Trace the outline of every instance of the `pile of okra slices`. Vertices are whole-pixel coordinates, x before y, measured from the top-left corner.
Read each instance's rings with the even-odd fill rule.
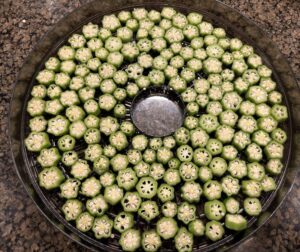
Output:
[[[24,142],[29,152],[35,152],[40,171],[38,178],[40,186],[63,199],[62,212],[66,219],[82,231],[101,239],[117,237],[123,251],[134,251],[140,248],[146,251],[156,251],[170,238],[178,251],[191,251],[194,243],[208,239],[214,242],[223,238],[226,232],[240,231],[246,228],[249,217],[259,215],[262,209],[261,196],[276,188],[275,180],[283,168],[282,158],[287,134],[280,126],[288,117],[287,107],[282,104],[282,94],[276,90],[276,83],[271,79],[272,71],[262,63],[261,57],[254,52],[252,47],[235,38],[228,38],[223,28],[215,28],[197,13],[181,14],[168,6],[159,11],[140,8],[104,16],[99,24],[89,23],[83,26],[81,34],[73,34],[58,51],[56,56],[48,58],[43,69],[37,75],[27,106],[30,132]],[[132,100],[140,90],[164,85],[180,94],[185,106],[186,116],[182,127],[178,128],[174,134],[161,138],[149,137],[138,132],[128,116],[128,108],[125,103]]]

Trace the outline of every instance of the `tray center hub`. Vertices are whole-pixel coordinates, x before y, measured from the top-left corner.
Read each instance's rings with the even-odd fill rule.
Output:
[[[161,137],[169,135],[175,132],[182,125],[184,118],[184,104],[179,95],[174,91],[169,89],[163,88],[150,88],[140,92],[134,99],[131,109],[131,114],[132,120],[136,127],[143,133],[147,135],[157,137]]]

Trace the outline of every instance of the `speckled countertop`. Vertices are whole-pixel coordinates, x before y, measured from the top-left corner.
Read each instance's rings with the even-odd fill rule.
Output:
[[[0,0],[0,251],[84,251],[81,247],[68,239],[54,228],[41,214],[27,195],[20,182],[14,170],[7,146],[7,119],[9,102],[12,92],[13,84],[16,80],[17,74],[25,58],[40,38],[47,31],[60,19],[70,12],[88,1],[80,0]],[[300,2],[296,0],[224,0],[223,2],[235,8],[254,21],[262,27],[276,43],[281,51],[287,58],[296,75],[299,84],[300,82]],[[232,251],[254,251],[258,252],[271,251],[300,251],[300,173],[291,192],[275,215],[271,219],[271,221],[262,228],[255,235]],[[295,98],[300,100],[300,96]]]

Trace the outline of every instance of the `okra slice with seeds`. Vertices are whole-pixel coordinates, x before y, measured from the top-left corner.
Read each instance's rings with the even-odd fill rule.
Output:
[[[193,249],[194,240],[193,238],[193,234],[188,231],[185,227],[181,227],[175,237],[175,246],[178,252],[191,252]]]
[[[104,195],[98,195],[98,196],[91,198],[93,199],[88,199],[86,202],[86,207],[89,213],[94,216],[97,217],[103,216],[108,209],[109,207],[106,201],[103,196]]]
[[[134,166],[134,170],[136,173],[137,177],[141,177],[148,176],[149,174],[150,169],[150,165],[147,163],[143,161],[141,161]]]
[[[159,209],[157,204],[156,201],[147,200],[147,201],[142,202],[140,207],[138,211],[139,216],[141,217],[148,222],[149,222],[155,218],[159,215]]]
[[[239,180],[229,175],[227,175],[221,179],[221,183],[223,192],[228,196],[230,196],[238,194],[240,190]]]
[[[164,217],[157,221],[156,229],[157,233],[165,240],[175,237],[176,234],[178,230],[178,226],[176,221],[172,218],[166,217]]]
[[[48,134],[44,132],[31,132],[27,137],[24,142],[27,149],[28,150],[34,152],[39,152],[43,149],[45,148],[49,148],[51,145]]]
[[[139,181],[136,186],[136,188],[139,194],[142,198],[149,199],[153,198],[157,193],[157,187],[158,185],[156,180],[155,180],[151,177],[142,177]]]
[[[94,221],[92,229],[96,238],[99,239],[107,238],[111,237],[112,234],[113,222],[107,215],[103,215],[103,216],[95,218]]]
[[[96,174],[101,175],[105,173],[105,172],[109,170],[109,167],[110,163],[109,158],[103,155],[101,155],[93,161],[93,170]]]
[[[231,173],[229,174],[235,178],[240,179],[241,179],[247,175],[247,166],[245,161],[238,158],[235,159],[229,162],[228,167],[228,172]]]
[[[82,213],[83,206],[82,202],[76,199],[68,199],[64,204],[62,207],[62,210],[64,214],[66,220],[69,221],[76,220],[78,216]]]
[[[262,190],[265,192],[274,191],[276,188],[276,184],[275,180],[271,177],[269,176],[265,176],[261,181]]]
[[[210,220],[214,220],[218,221],[224,218],[226,214],[226,209],[224,205],[221,201],[217,200],[211,200],[213,201],[209,201],[205,202],[204,209],[205,216]]]
[[[92,144],[88,145],[84,152],[84,158],[89,161],[93,162],[102,155],[103,151],[103,149],[100,144]]]
[[[142,246],[144,251],[149,252],[153,252],[158,251],[161,246],[162,246],[162,242],[160,237],[155,230],[151,229],[152,230],[145,231],[143,232],[142,237]]]
[[[180,174],[178,170],[179,169],[167,169],[165,173],[163,175],[163,180],[169,185],[174,186],[180,183],[181,179]]]
[[[122,233],[129,229],[131,229],[134,225],[134,218],[133,214],[124,212],[120,212],[114,219],[114,230],[115,228],[118,232]]]
[[[243,202],[244,209],[247,214],[251,216],[257,216],[261,213],[262,209],[261,203],[259,199],[258,198],[248,197]]]
[[[165,202],[161,207],[161,211],[162,213],[165,217],[169,217],[171,218],[175,217],[177,213],[177,203],[171,201],[167,201],[169,202]]]
[[[69,199],[77,198],[81,182],[77,179],[69,178],[60,185],[60,196],[64,198]]]
[[[43,167],[47,167],[56,166],[59,161],[60,161],[61,157],[61,156],[57,148],[53,147],[52,148],[44,149],[42,149],[38,157],[37,158],[38,163]]]
[[[170,201],[174,199],[175,195],[175,191],[174,187],[171,186],[167,184],[161,184],[158,188],[157,195],[159,199],[163,202]]]
[[[88,232],[92,228],[94,220],[94,217],[87,212],[83,212],[77,217],[76,222],[76,228],[82,232]]]
[[[94,177],[90,177],[86,179],[86,180],[82,182],[81,187],[80,193],[85,196],[90,197],[94,197],[99,193],[101,189],[101,185],[99,180]]]
[[[149,174],[149,176],[155,179],[155,180],[159,180],[162,179],[165,173],[165,169],[163,165],[160,163],[152,163],[150,167]]]
[[[140,231],[139,231],[135,229],[129,229],[127,230],[121,234],[119,241],[119,243],[122,248],[122,250],[127,251],[136,251],[141,245],[141,236]]]
[[[135,171],[130,168],[128,168],[124,170],[120,170],[116,179],[119,187],[122,188],[123,188],[127,191],[128,191],[135,187],[136,183],[138,182],[138,178],[135,172]]]
[[[223,202],[225,206],[227,212],[233,214],[234,214],[238,213],[240,208],[240,204],[238,200],[233,197],[230,197],[226,198]]]
[[[203,166],[199,168],[198,174],[200,181],[204,182],[204,183],[212,179],[213,177],[213,176],[212,172],[210,168],[206,166]]]
[[[223,236],[225,232],[225,231],[221,223],[217,221],[213,220],[208,222],[207,221],[205,228],[205,236],[212,241],[214,241],[214,242],[221,239]]]
[[[202,194],[202,189],[199,183],[197,182],[191,181],[189,182],[190,181],[186,182],[185,183],[181,188],[181,197],[185,200],[190,203],[197,202],[199,202],[201,194]]]
[[[61,158],[61,162],[65,165],[67,166],[71,166],[75,164],[78,160],[78,156],[77,152],[73,151],[66,151],[68,152],[64,152]]]
[[[198,175],[198,167],[192,162],[184,162],[180,165],[179,169],[179,173],[181,178],[185,181],[193,181],[197,179]]]
[[[107,187],[104,189],[104,199],[111,205],[115,205],[120,202],[123,198],[124,194],[123,189],[121,188],[116,185],[112,185]]]
[[[221,184],[218,181],[214,180],[210,180],[205,183],[203,187],[203,194],[208,200],[212,200],[221,198],[222,188]]]
[[[123,198],[122,197],[121,203],[125,212],[137,212],[140,207],[142,200],[138,192],[126,192]]]
[[[178,220],[182,221],[186,225],[192,221],[195,220],[196,216],[196,206],[188,203],[186,202],[182,202],[178,207],[178,211],[177,216]]]
[[[157,151],[157,161],[158,161],[163,164],[167,164],[170,159],[173,158],[173,152],[168,148],[164,147],[160,147]]]
[[[262,187],[260,182],[259,181],[251,180],[243,180],[242,183],[242,190],[244,194],[250,197],[260,197],[262,191]]]
[[[51,190],[59,187],[65,179],[64,175],[60,169],[54,166],[49,168],[44,168],[38,175],[38,177],[39,185],[47,190]]]
[[[115,182],[115,177],[114,173],[108,172],[103,173],[105,174],[100,175],[100,179],[99,177],[100,182],[103,187],[107,187],[113,185]]]
[[[189,223],[188,228],[189,232],[191,232],[194,236],[199,237],[199,236],[203,236],[205,231],[205,226],[202,220],[198,219],[195,219],[195,220]]]

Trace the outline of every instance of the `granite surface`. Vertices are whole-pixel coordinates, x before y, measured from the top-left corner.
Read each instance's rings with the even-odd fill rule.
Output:
[[[8,106],[12,91],[13,85],[16,80],[17,74],[25,58],[43,34],[65,15],[88,1],[78,0],[0,0],[0,195],[0,251],[84,251],[80,246],[69,240],[49,223],[36,208],[24,190],[14,170],[8,151],[7,124]],[[224,0],[223,2],[235,8],[254,21],[262,27],[276,43],[281,51],[287,58],[296,75],[299,84],[300,80],[300,2],[296,0]],[[292,190],[280,208],[268,223],[253,236],[232,251],[255,251],[259,252],[270,251],[300,251],[300,173]],[[299,99],[300,97],[296,96],[292,98]]]

